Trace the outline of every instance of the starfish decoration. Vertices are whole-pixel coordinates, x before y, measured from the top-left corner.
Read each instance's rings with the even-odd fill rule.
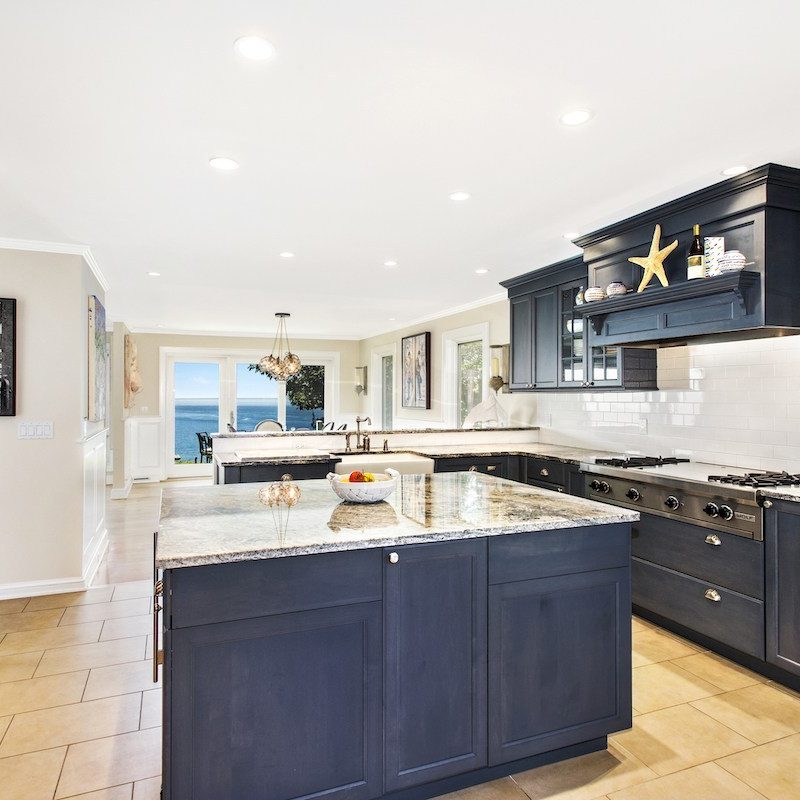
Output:
[[[644,269],[644,274],[637,292],[642,292],[650,282],[653,276],[657,276],[664,288],[669,285],[664,269],[664,262],[669,255],[679,245],[677,240],[663,249],[659,249],[661,234],[661,226],[656,224],[650,250],[646,257],[632,257],[628,260]]]

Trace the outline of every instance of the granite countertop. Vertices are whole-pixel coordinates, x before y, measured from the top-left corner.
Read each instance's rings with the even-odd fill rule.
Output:
[[[767,487],[758,489],[757,494],[759,498],[768,498],[800,503],[800,487],[783,486],[785,487]]]
[[[598,458],[623,457],[624,453],[537,443],[506,443],[500,444],[454,444],[390,447],[389,453],[410,453],[431,458],[462,457],[483,457],[513,455],[531,456],[552,459],[565,463],[574,464],[592,463]],[[215,455],[215,459],[221,466],[250,465],[269,463],[286,464],[318,463],[330,460],[341,461],[341,455],[332,455],[322,450],[297,448],[292,450],[258,451],[258,455],[246,452]],[[355,449],[351,455],[356,456],[365,455]],[[376,449],[370,454],[382,454],[382,450]]]
[[[300,501],[292,508],[266,508],[258,500],[259,484],[245,484],[163,489],[156,557],[157,568],[173,568],[467,538],[637,521],[640,516],[636,512],[476,473],[459,472],[429,475],[402,475],[397,490],[384,502],[368,505],[341,503],[325,480],[299,481]]]
[[[364,432],[370,435],[415,434],[469,433],[486,433],[494,430],[503,432],[512,431],[532,431],[539,430],[539,426],[519,426],[521,427],[473,428],[430,428],[396,429],[385,430],[364,428]],[[263,437],[267,438],[319,436],[343,436],[349,431],[345,430],[322,431],[314,430],[300,430],[288,431],[283,430],[279,431],[257,431],[216,432],[212,434],[212,438],[230,438]],[[355,433],[355,427],[348,432]]]

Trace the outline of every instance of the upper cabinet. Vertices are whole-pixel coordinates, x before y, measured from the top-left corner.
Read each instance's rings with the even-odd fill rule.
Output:
[[[770,163],[576,239],[588,268],[588,285],[602,287],[618,281],[637,288],[644,273],[627,259],[647,254],[656,224],[662,227],[661,247],[677,240],[679,245],[664,262],[669,286],[663,288],[656,279],[641,293],[635,292],[582,306],[579,311],[591,329],[597,345],[678,343],[696,338],[730,340],[800,332],[800,283],[797,279],[797,265],[800,258],[800,170]],[[723,237],[725,251],[738,250],[747,258],[744,270],[703,279],[687,280],[687,254],[694,224],[701,225],[701,237]]]
[[[510,389],[517,391],[566,390],[591,388],[611,388],[656,389],[656,351],[613,347],[598,343],[576,304],[579,293],[587,286],[586,265],[577,257],[502,283],[509,291],[511,326],[511,366]]]

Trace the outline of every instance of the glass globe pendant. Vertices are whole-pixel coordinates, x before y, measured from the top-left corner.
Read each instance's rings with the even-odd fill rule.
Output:
[[[278,321],[278,325],[272,349],[269,355],[262,357],[258,363],[258,369],[261,373],[269,375],[280,382],[298,373],[302,365],[298,356],[291,352],[286,321],[290,314],[285,312],[279,312],[275,314]]]

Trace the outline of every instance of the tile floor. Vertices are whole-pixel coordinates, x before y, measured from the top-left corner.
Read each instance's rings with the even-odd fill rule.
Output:
[[[157,800],[160,790],[160,688],[150,681],[149,601],[153,532],[157,516],[158,486],[136,486],[128,501],[109,501],[110,547],[99,585],[81,593],[0,602],[0,800]],[[797,800],[800,796],[800,696],[646,622],[634,618],[634,728],[611,737],[609,749],[452,794],[449,800],[740,800]]]

